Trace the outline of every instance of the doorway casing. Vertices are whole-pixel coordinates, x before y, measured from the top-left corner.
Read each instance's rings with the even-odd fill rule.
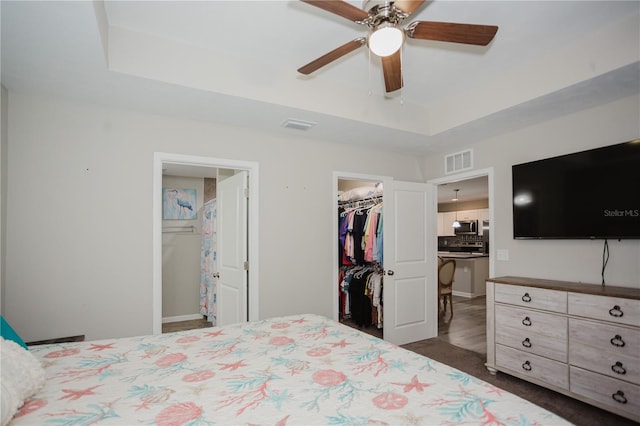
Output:
[[[436,179],[428,180],[428,182],[436,186],[449,183],[453,183],[470,179],[487,176],[488,194],[489,222],[491,227],[495,230],[494,221],[494,171],[493,167],[483,169],[473,170],[466,172],[450,175]],[[495,277],[495,256],[490,254],[489,259],[489,277]],[[495,232],[491,232],[489,236],[489,246],[491,251],[495,250],[494,247]],[[434,202],[435,210],[434,214],[437,218],[438,191],[434,191]],[[434,270],[434,276],[437,283],[437,270]],[[435,223],[436,231],[435,235],[437,235],[437,223]],[[437,240],[433,242],[437,247]]]
[[[258,248],[259,196],[258,163],[253,162],[158,152],[154,152],[153,181],[153,287],[152,294],[153,334],[160,334],[162,330],[162,172],[164,164],[175,164],[198,167],[234,169],[248,171],[249,177],[249,192],[250,196],[248,211],[248,261],[249,265],[248,276],[249,288],[247,293],[248,299],[248,321],[259,319],[259,252]]]

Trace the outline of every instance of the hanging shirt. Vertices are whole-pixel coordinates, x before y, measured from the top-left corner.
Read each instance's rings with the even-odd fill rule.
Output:
[[[378,216],[376,237],[373,257],[375,261],[382,265],[383,265],[383,234],[382,229],[383,219],[382,208],[381,208]]]
[[[354,240],[353,233],[354,219],[355,211],[353,210],[348,213],[348,226],[346,239],[345,246],[346,256],[349,264],[355,263],[354,262],[355,257],[354,252]]]
[[[362,242],[364,230],[364,225],[368,216],[363,211],[358,211],[354,213],[353,226],[353,247],[355,263],[358,264],[364,264],[364,251],[362,248]]]
[[[377,225],[379,215],[376,211],[376,209],[371,209],[369,212],[369,221],[367,230],[365,234],[366,238],[365,257],[365,261],[369,262],[373,262],[374,258],[373,254],[376,243]]]

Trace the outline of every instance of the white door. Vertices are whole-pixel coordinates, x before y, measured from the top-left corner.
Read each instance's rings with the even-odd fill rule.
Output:
[[[437,336],[437,284],[429,271],[435,267],[437,254],[432,242],[436,240],[432,226],[428,226],[427,218],[430,213],[436,211],[433,207],[433,184],[392,181],[391,187],[385,186],[384,193],[383,233],[384,237],[384,265],[386,273],[384,277],[383,295],[384,311],[383,333],[384,339],[397,345],[408,343]]]
[[[216,196],[218,200],[217,225],[217,250],[218,256],[217,260],[219,275],[217,290],[217,304],[218,310],[217,325],[223,325],[247,321],[247,290],[248,274],[245,267],[247,259],[247,201],[248,171],[242,171],[217,183]]]

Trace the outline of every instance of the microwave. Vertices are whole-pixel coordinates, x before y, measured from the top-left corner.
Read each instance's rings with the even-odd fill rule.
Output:
[[[455,235],[471,235],[469,234],[478,235],[478,220],[466,220],[464,221],[459,221],[461,227],[454,228]]]

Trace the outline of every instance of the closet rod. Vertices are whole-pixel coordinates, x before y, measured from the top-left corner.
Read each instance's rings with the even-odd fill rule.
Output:
[[[340,201],[338,203],[339,206],[344,207],[365,207],[372,206],[379,203],[383,202],[383,196],[373,196],[375,197],[370,197],[358,200]]]

